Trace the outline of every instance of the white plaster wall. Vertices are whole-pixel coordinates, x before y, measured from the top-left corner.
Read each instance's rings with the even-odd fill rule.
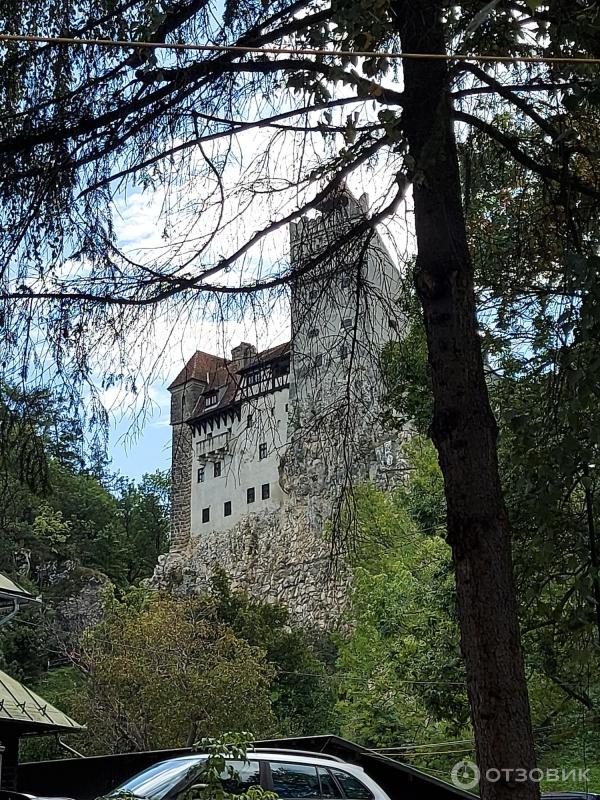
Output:
[[[207,438],[205,434],[195,435],[193,440],[192,505],[191,536],[196,537],[210,536],[211,532],[228,530],[249,516],[274,510],[280,507],[285,496],[279,482],[279,463],[287,444],[288,409],[289,393],[287,387],[256,398],[249,398],[243,404],[240,419],[226,425],[222,422],[212,430],[213,438],[231,429],[229,451],[219,458],[213,456],[207,461],[197,456],[197,444]],[[222,460],[222,472],[220,478],[213,477],[213,460]],[[270,487],[270,498],[262,501],[261,486],[268,483]],[[267,458],[259,460],[259,445],[263,442],[267,444]],[[247,490],[250,486],[255,488],[255,502],[247,504]],[[197,469],[204,465],[205,475],[204,482],[197,483]],[[210,521],[202,523],[202,511],[205,507],[210,509]],[[224,517],[224,504],[228,500],[232,505],[231,516]],[[248,429],[247,420],[249,414],[253,415],[253,425]]]
[[[328,265],[316,270],[293,291],[291,307],[292,327],[292,354],[290,378],[290,397],[295,413],[291,421],[292,431],[299,425],[310,428],[311,418],[335,417],[336,407],[352,405],[355,414],[366,414],[377,409],[383,388],[379,359],[382,348],[390,341],[399,339],[405,326],[397,305],[401,289],[400,274],[379,236],[374,234],[360,277],[366,286],[357,293],[355,274],[351,274],[348,286],[339,271],[344,267],[343,262],[337,265],[338,274],[324,274],[325,289],[319,286],[321,273],[326,272]],[[347,217],[337,220],[335,215],[327,221],[322,218],[304,219],[291,227],[292,260],[300,261],[323,248],[328,241],[339,235],[339,226],[348,225]],[[352,324],[347,330],[343,325],[343,320],[351,320]],[[349,354],[343,359],[340,352],[343,346]]]

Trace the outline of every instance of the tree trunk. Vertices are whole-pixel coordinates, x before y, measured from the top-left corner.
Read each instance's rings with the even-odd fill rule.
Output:
[[[424,314],[434,398],[434,410],[431,431],[444,479],[447,508],[448,539],[453,553],[463,656],[465,663],[478,766],[481,773],[480,791],[484,800],[532,800],[539,797],[539,785],[526,778],[535,767],[532,727],[520,641],[512,566],[509,523],[503,499],[497,463],[497,427],[489,403],[477,325],[472,271],[463,212],[456,143],[454,134],[447,62],[440,60],[404,60],[405,101],[403,119],[413,166],[415,224],[418,246],[415,281]],[[440,0],[394,0],[393,7],[404,52],[446,53]]]
[[[598,548],[593,506],[593,494],[590,486],[585,486],[585,498],[590,556],[590,560],[592,569],[592,580],[594,599],[598,644],[600,644],[600,563],[598,555]]]

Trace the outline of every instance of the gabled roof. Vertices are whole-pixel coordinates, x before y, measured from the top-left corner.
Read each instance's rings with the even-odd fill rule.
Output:
[[[9,578],[1,573],[0,574],[0,602],[5,599],[16,599],[21,606],[27,603],[39,602],[39,599],[29,592],[24,589]]]
[[[206,382],[216,371],[230,363],[226,359],[198,350],[194,354],[189,360],[167,389],[171,390],[192,380],[200,380]]]
[[[290,342],[286,342],[258,353],[248,364],[241,368],[234,362],[221,360],[221,365],[213,371],[207,387],[199,398],[190,416],[187,421],[198,420],[229,408],[242,399],[241,394],[242,376],[248,371],[261,365],[265,365],[285,356],[290,352]],[[221,393],[217,404],[206,406],[206,397],[216,391]]]
[[[259,365],[265,364],[278,359],[289,353],[291,346],[291,342],[288,341],[258,353],[254,359],[247,365],[238,371],[243,372],[250,370]]]
[[[81,725],[65,714],[57,709],[35,693],[4,672],[0,671],[0,726],[13,725],[22,733],[49,733],[57,731],[78,731],[84,729]]]
[[[9,622],[19,611],[23,607],[41,602],[41,598],[35,596],[31,593],[27,591],[6,576],[0,573],[0,626]]]

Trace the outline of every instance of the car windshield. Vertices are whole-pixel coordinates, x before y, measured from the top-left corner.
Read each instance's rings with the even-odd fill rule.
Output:
[[[177,784],[188,776],[192,776],[195,770],[200,767],[204,759],[203,757],[194,756],[174,759],[158,763],[138,774],[122,784],[108,795],[112,797],[125,793],[132,794],[137,797],[149,800],[162,800]]]

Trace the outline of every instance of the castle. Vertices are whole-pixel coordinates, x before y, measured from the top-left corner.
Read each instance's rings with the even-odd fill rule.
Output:
[[[170,553],[162,557],[155,578],[191,592],[205,585],[217,563],[227,571],[233,583],[265,599],[285,602],[293,619],[322,626],[333,626],[347,598],[347,577],[343,570],[331,570],[331,543],[323,533],[352,483],[366,479],[385,487],[395,484],[402,466],[395,437],[383,424],[381,353],[386,343],[399,337],[402,325],[397,303],[400,287],[399,273],[377,232],[372,229],[358,240],[343,235],[365,218],[365,203],[344,192],[313,218],[304,218],[291,226],[291,340],[261,352],[245,341],[233,348],[229,360],[198,350],[171,384],[172,466],[172,532]]]

